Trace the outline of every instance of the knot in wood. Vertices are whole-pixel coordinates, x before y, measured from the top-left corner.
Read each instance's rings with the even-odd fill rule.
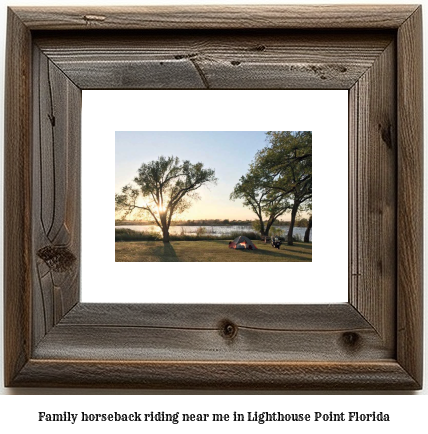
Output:
[[[76,260],[75,256],[67,247],[57,246],[45,246],[37,251],[37,255],[43,260],[52,271],[60,272],[64,272],[70,269]]]
[[[266,46],[265,46],[261,44],[260,45],[254,46],[247,48],[248,51],[264,51],[266,50]]]
[[[85,15],[83,18],[83,19],[86,23],[91,22],[101,22],[106,20],[106,18],[105,16],[95,15]]]
[[[346,332],[342,334],[342,339],[341,339],[344,346],[349,350],[357,350],[361,342],[360,336],[357,333],[353,332]]]
[[[388,122],[387,121],[385,125],[379,124],[378,127],[381,134],[381,137],[383,141],[387,146],[390,150],[391,149],[393,148],[392,129],[392,125]]]
[[[188,54],[182,54],[176,55],[174,56],[176,60],[188,59],[192,59],[198,56],[198,53],[190,53]]]
[[[226,339],[232,339],[236,336],[238,331],[238,327],[235,324],[228,320],[223,320],[220,324],[219,328],[220,330],[221,335]]]

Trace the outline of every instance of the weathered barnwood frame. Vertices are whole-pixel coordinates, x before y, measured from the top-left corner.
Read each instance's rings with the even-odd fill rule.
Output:
[[[409,5],[368,6],[275,6],[59,8],[13,8],[8,10],[6,81],[5,164],[5,380],[7,386],[47,386],[169,388],[358,389],[417,389],[422,387],[422,67],[421,7]],[[348,89],[349,98],[349,302],[335,305],[116,305],[87,304],[79,302],[80,214],[80,132],[81,90],[98,89]],[[320,290],[329,282],[320,275]]]

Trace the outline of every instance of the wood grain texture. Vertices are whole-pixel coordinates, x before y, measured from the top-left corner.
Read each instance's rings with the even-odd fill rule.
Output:
[[[31,138],[31,104],[30,100],[31,90],[30,86],[31,78],[31,44],[29,31],[14,14],[8,12],[7,43],[9,47],[13,44],[14,50],[6,50],[5,93],[5,124],[4,187],[4,310],[5,333],[4,346],[5,357],[4,368],[5,384],[9,384],[30,357],[31,333],[30,329],[31,281],[31,216],[28,212],[31,201],[30,184],[31,186],[30,171],[31,158],[29,145]]]
[[[37,345],[40,340],[79,300],[80,270],[78,258],[80,254],[80,134],[81,112],[81,92],[47,57],[34,46],[33,53],[33,93],[34,97],[33,118],[33,151],[32,214],[32,245],[36,253],[33,257],[34,290],[33,295],[33,311],[43,313],[33,317],[33,346]]]
[[[351,271],[350,302],[378,332],[387,347],[395,349],[396,311],[396,260],[397,254],[396,221],[397,145],[396,106],[396,87],[395,64],[396,52],[395,43],[391,42],[374,64],[358,81],[350,92],[350,164],[350,223]]]
[[[176,362],[112,362],[99,360],[89,361],[31,360],[21,371],[15,380],[15,386],[62,387],[98,387],[111,388],[178,389],[271,390],[391,390],[397,389],[410,390],[419,387],[408,374],[398,363],[393,361],[358,363],[317,363],[303,362],[299,363],[283,362]]]
[[[94,360],[203,361],[303,361],[344,361],[349,362],[393,359],[394,353],[386,347],[378,334],[350,304],[332,305],[289,305],[163,305],[79,304],[45,338],[33,353],[33,358],[44,359]],[[227,327],[233,327],[233,333],[227,333]]]
[[[398,259],[398,277],[397,298],[399,306],[397,324],[397,359],[416,381],[422,384],[423,356],[422,340],[423,322],[423,177],[423,96],[422,33],[422,8],[420,7],[400,28],[398,34],[398,44],[399,50],[397,70],[398,78],[398,137],[400,145],[398,152]]]
[[[278,5],[265,6],[249,5],[243,6],[212,5],[204,6],[116,7],[46,7],[42,8],[14,7],[14,11],[28,28],[48,30],[85,29],[190,29],[246,29],[265,28],[272,29],[357,28],[396,29],[413,13],[417,6],[413,5]]]
[[[229,31],[155,32],[123,33],[119,38],[117,32],[104,34],[98,38],[87,32],[82,32],[79,37],[63,37],[57,32],[36,37],[35,43],[76,85],[83,89],[107,88],[112,89],[230,89],[349,89],[372,65],[394,38],[394,34],[390,31],[372,33],[368,32],[322,32],[313,30],[304,32],[278,31],[260,31],[253,34]]]
[[[173,388],[350,389],[417,389],[422,387],[422,100],[421,10],[415,6],[222,7],[202,8],[15,8],[9,11],[6,85],[5,162],[5,302],[5,382],[7,386],[55,386]],[[310,88],[350,88],[350,251],[349,304],[284,306],[228,305],[93,305],[79,303],[80,90],[95,88]]]
[[[266,329],[268,324],[270,330],[327,330],[348,331],[352,329],[368,329],[372,328],[358,312],[347,303],[314,305],[306,304],[277,305],[265,304],[231,304],[116,304],[94,303],[78,303],[61,322],[64,325],[130,326],[143,327],[185,328],[217,330],[222,323],[227,320],[238,325],[259,329]]]

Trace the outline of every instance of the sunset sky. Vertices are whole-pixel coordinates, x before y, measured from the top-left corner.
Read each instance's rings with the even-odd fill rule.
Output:
[[[203,162],[205,167],[214,169],[218,181],[217,185],[202,186],[198,191],[201,197],[190,209],[181,215],[180,219],[224,219],[237,220],[256,219],[255,213],[243,207],[241,201],[231,201],[229,197],[240,177],[245,174],[257,151],[261,149],[267,145],[265,132],[223,132],[219,131],[187,132],[183,131],[175,132],[135,132],[121,131],[116,133],[115,140],[116,193],[120,193],[122,187],[132,181],[142,163],[146,163],[156,159],[160,156],[176,156],[183,160],[188,160],[192,163]]]

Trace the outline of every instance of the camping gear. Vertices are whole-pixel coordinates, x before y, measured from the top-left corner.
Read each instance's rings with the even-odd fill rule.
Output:
[[[272,248],[273,247],[279,249],[280,249],[281,244],[282,244],[281,240],[277,237],[273,237],[271,241]]]
[[[238,249],[246,249],[253,250],[257,249],[257,248],[251,240],[247,237],[243,236],[239,236],[233,241],[229,242],[229,248]]]

